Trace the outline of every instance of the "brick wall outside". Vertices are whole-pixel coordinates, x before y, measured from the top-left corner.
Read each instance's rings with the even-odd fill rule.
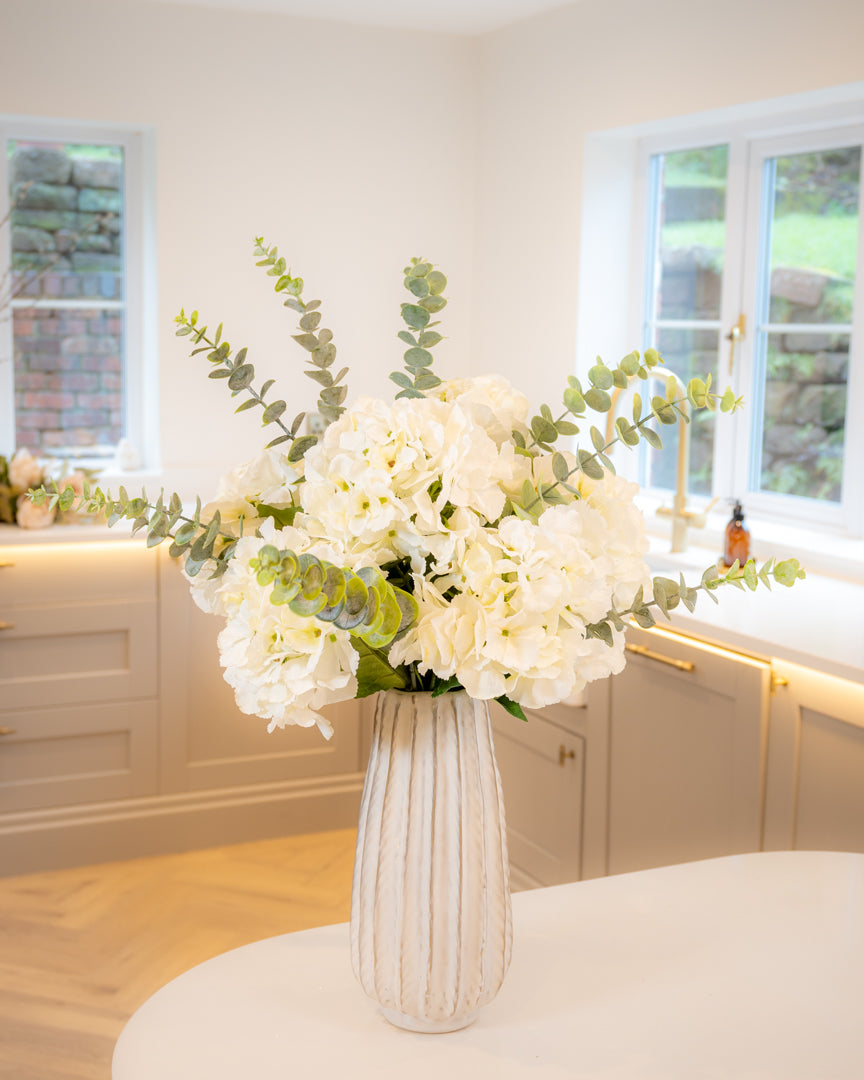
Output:
[[[19,300],[93,300],[93,308],[15,307],[13,317],[16,427],[16,446],[47,452],[65,447],[115,445],[123,435],[123,312],[98,307],[100,301],[122,300],[122,160],[81,146],[17,143],[10,158],[11,194],[14,206],[10,223],[12,267],[17,282],[24,285]]]

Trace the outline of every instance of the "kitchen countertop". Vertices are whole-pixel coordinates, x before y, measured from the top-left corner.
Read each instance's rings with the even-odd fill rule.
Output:
[[[212,959],[174,980],[148,1000],[130,1020],[114,1049],[113,1080],[223,1080],[350,1076],[360,1080],[467,1078],[590,1080],[859,1080],[864,1073],[860,1004],[864,993],[864,855],[833,852],[772,852],[725,857],[540,889],[513,896],[514,934],[513,963],[499,995],[468,1029],[449,1034],[415,1034],[388,1026],[351,976],[347,924],[262,940]]]

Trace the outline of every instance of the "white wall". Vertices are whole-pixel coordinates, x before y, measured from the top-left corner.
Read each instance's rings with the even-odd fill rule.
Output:
[[[307,282],[307,297],[321,297],[342,360],[351,364],[350,393],[392,394],[386,373],[400,366],[401,267],[413,253],[434,259],[452,279],[438,367],[442,374],[499,370],[535,399],[556,402],[574,361],[586,136],[599,131],[864,79],[864,5],[858,0],[711,0],[586,0],[479,38],[358,27],[288,17],[125,0],[0,0],[0,100],[3,112],[153,125],[157,150],[158,340],[163,462],[168,478],[205,491],[219,472],[254,453],[263,436],[252,413],[235,417],[224,386],[206,379],[205,361],[188,359],[183,341],[174,338],[172,318],[181,305],[198,308],[213,324],[222,318],[231,343],[250,345],[250,356],[300,409],[315,402],[315,386],[301,374],[304,353],[288,339],[294,325],[250,260],[251,238],[259,232],[276,243]]]
[[[173,318],[181,306],[196,308],[214,325],[224,319],[225,333],[234,346],[247,345],[262,374],[278,376],[281,394],[299,409],[315,405],[316,385],[301,374],[305,354],[290,338],[295,324],[251,259],[252,237],[264,233],[307,281],[306,299],[320,298],[342,362],[350,364],[349,394],[393,395],[386,374],[401,367],[399,303],[406,299],[400,271],[411,255],[423,255],[440,265],[452,280],[444,330],[451,338],[438,347],[440,370],[456,374],[470,354],[471,270],[476,103],[472,39],[427,33],[364,28],[275,15],[247,14],[181,5],[95,0],[0,0],[0,108],[4,113],[150,125],[155,130],[158,267],[158,339],[162,459],[168,485],[207,490],[222,471],[253,455],[265,439],[253,412],[236,416],[224,383],[207,380],[205,359],[188,359],[185,341],[174,337]]]
[[[576,353],[582,206],[586,140],[590,133],[864,80],[864,4],[859,0],[710,0],[587,0],[485,36],[479,42],[481,144],[476,233],[476,283],[473,313],[477,368],[497,370],[528,390],[535,402],[557,403]],[[588,355],[619,347],[620,332],[602,333],[596,343],[582,342]],[[591,154],[626,155],[626,146],[593,142]],[[619,245],[628,225],[623,221],[608,243]],[[624,326],[628,314],[622,301],[618,323]],[[593,192],[598,201],[610,193]]]

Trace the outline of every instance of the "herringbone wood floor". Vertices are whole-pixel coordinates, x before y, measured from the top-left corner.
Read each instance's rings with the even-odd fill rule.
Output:
[[[0,879],[0,1079],[5,1080],[108,1080],[114,1043],[130,1014],[165,982],[205,959],[260,938],[348,920],[355,831],[341,830],[174,855]]]

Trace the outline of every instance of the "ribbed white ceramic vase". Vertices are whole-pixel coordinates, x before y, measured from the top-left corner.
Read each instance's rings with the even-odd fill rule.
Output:
[[[487,703],[473,700],[463,690],[439,695],[385,691],[377,696],[372,745],[360,811],[352,893],[351,940],[353,970],[366,993],[380,1005],[384,1016],[396,1026],[421,1032],[448,1032],[467,1026],[500,989],[511,956],[512,924],[504,808]]]

